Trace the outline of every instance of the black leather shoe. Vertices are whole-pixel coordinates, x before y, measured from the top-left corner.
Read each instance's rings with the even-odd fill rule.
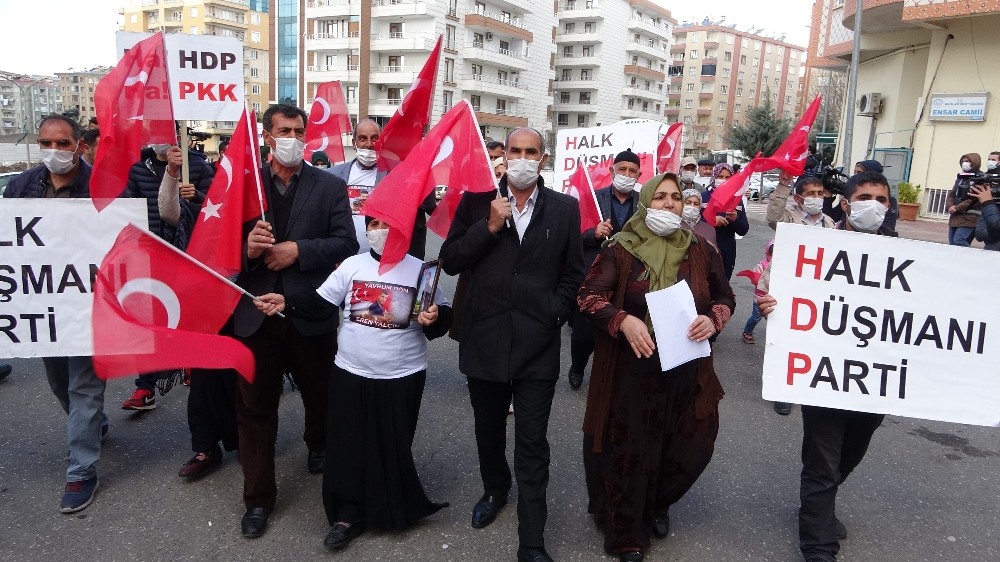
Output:
[[[483,528],[491,524],[495,519],[499,511],[507,502],[506,496],[499,496],[484,494],[474,507],[472,514],[472,519],[471,526],[474,528]]]
[[[844,540],[848,538],[848,532],[846,527],[839,519],[835,518],[834,524],[835,522],[836,535],[839,540]]]
[[[637,551],[631,552],[625,552],[619,554],[619,558],[621,562],[641,562],[644,558],[644,553]]]
[[[310,474],[320,474],[324,473],[326,454],[324,449],[319,451],[309,451],[307,459],[307,467]]]
[[[517,553],[517,558],[518,562],[553,562],[553,560],[543,547],[519,547]]]
[[[268,519],[272,511],[272,508],[256,507],[247,509],[241,521],[241,531],[244,537],[249,538],[257,538],[263,535],[266,529]]]
[[[667,537],[669,533],[669,514],[664,514],[659,516],[654,517],[652,527],[652,534],[658,538],[662,539]]]
[[[364,531],[364,525],[359,523],[348,526],[342,523],[337,523],[331,530],[324,539],[324,546],[329,549],[334,550],[338,550],[345,547],[355,538],[361,535]]]
[[[774,402],[773,408],[775,412],[781,415],[788,415],[791,413],[792,407],[790,403],[780,402]]]
[[[568,381],[570,386],[573,390],[577,390],[581,388],[584,376],[582,372],[576,373],[578,372],[569,371],[568,376]]]

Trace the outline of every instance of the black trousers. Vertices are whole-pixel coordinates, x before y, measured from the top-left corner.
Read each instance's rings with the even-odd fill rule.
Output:
[[[573,315],[571,325],[572,330],[571,335],[571,362],[570,371],[577,373],[584,373],[590,358],[594,352],[596,343],[596,339],[595,330],[589,319],[578,310],[576,310]]]
[[[884,415],[802,405],[803,431],[802,458],[803,468],[801,473],[799,523],[800,549],[805,558],[812,556],[834,561],[840,546],[836,535],[835,518],[836,497],[839,487],[863,459],[875,431],[883,421]]]
[[[193,451],[207,453],[221,441],[226,451],[238,449],[238,440],[236,416],[236,379],[239,375],[233,370],[191,369],[191,379],[187,407],[187,415]]]
[[[277,492],[274,465],[275,445],[278,427],[278,411],[285,371],[293,373],[303,402],[305,419],[303,439],[310,451],[324,451],[326,442],[327,386],[337,347],[336,332],[314,336],[302,336],[289,318],[268,317],[252,337],[240,339],[252,352],[256,361],[255,380],[251,385],[240,376],[237,381],[237,418],[239,438],[240,459],[244,475],[244,501],[247,508],[274,506]]]
[[[556,380],[515,380],[507,383],[487,381],[469,376],[468,386],[475,419],[475,430],[480,467],[485,493],[506,497],[511,487],[511,471],[506,457],[507,413],[513,399],[515,429],[514,470],[518,485],[518,532],[520,545],[526,547],[544,547],[544,529],[547,517],[546,492],[549,477],[550,449],[547,437],[547,430]]]

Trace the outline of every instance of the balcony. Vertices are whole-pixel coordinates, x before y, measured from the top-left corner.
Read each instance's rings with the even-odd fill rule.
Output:
[[[527,98],[527,87],[517,82],[510,80],[505,80],[495,77],[479,74],[471,75],[462,76],[460,81],[459,86],[463,91],[475,91],[487,93],[494,96],[512,98]]]
[[[349,32],[344,34],[332,33],[320,33],[307,35],[306,39],[310,42],[307,46],[308,49],[315,50],[328,50],[335,51],[348,50],[352,48],[358,48],[359,44],[359,32]]]
[[[341,17],[353,15],[360,16],[360,3],[356,0],[308,0],[307,4],[310,19],[320,19]]]
[[[604,13],[599,2],[595,0],[572,0],[561,2],[557,5],[558,10],[556,14],[560,21],[583,20],[593,21],[604,18]]]
[[[600,64],[599,58],[593,54],[586,55],[580,54],[565,54],[557,55],[555,61],[556,66],[562,67],[571,66],[596,66]]]
[[[510,49],[502,49],[497,46],[490,44],[476,41],[472,43],[472,47],[467,47],[463,49],[462,54],[463,58],[468,61],[481,61],[493,65],[505,68],[520,70],[527,70],[528,66],[528,62],[524,56],[520,53]]]
[[[696,111],[696,115],[701,116],[711,116],[712,110],[709,108],[698,108]]]
[[[655,23],[652,19],[633,16],[628,21],[628,29],[631,31],[640,31],[654,36],[661,39],[669,40],[671,37],[671,33],[667,24],[663,23]]]
[[[514,17],[485,10],[478,10],[478,11],[466,14],[464,22],[467,27],[498,33],[502,35],[518,39],[529,41],[533,41],[533,35],[526,25],[520,17]]]
[[[623,106],[620,115],[622,119],[631,119],[635,118],[642,119],[656,119],[660,115],[655,111],[655,107],[651,104],[645,108],[637,105],[629,108],[627,105]]]
[[[636,65],[624,65],[624,71],[626,75],[635,75],[647,79],[658,81],[665,81],[665,74],[647,67],[644,67]]]
[[[694,132],[699,133],[708,133],[710,130],[710,126],[707,124],[695,124],[693,127]]]
[[[597,105],[589,102],[560,102],[557,100],[554,105],[555,111],[562,113],[597,113],[598,110]]]
[[[317,82],[340,81],[345,83],[350,82],[357,82],[359,76],[358,65],[351,65],[327,66],[306,66],[307,74],[306,81]]]
[[[383,116],[388,117],[393,115],[401,104],[402,98],[377,98],[369,100],[369,110],[370,116]]]
[[[433,49],[436,42],[437,37],[422,33],[402,33],[394,32],[390,33],[371,34],[371,51],[382,51],[399,52],[410,51],[427,52]]]
[[[371,15],[373,19],[377,18],[388,17],[397,18],[409,16],[428,16],[433,15],[428,13],[428,6],[425,1],[411,0],[372,0],[372,6]]]
[[[710,82],[714,82],[717,76],[713,75],[704,74],[699,76],[700,82],[703,83]]]
[[[664,96],[662,92],[658,92],[651,88],[649,89],[644,87],[626,86],[622,88],[622,96],[636,97],[658,101],[664,101]]]
[[[698,97],[699,100],[709,100],[713,99],[714,95],[714,91],[709,90],[711,91],[705,91],[699,92]]]
[[[670,53],[686,53],[686,44],[682,42],[683,43],[676,43],[670,46]]]
[[[400,66],[378,66],[371,69],[370,78],[370,82],[374,84],[401,85],[409,86],[414,82],[420,69]]]
[[[244,30],[248,29],[248,23],[242,14],[227,13],[222,11],[209,11],[204,17],[206,23],[230,27],[237,29]]]
[[[703,43],[705,50],[713,49],[717,49],[720,45],[718,41],[707,41]]]
[[[556,40],[558,44],[594,44],[600,42],[600,35],[596,30],[592,31],[576,31],[568,32],[564,30],[560,30],[556,35]]]
[[[626,44],[626,51],[631,54],[638,53],[642,54],[654,60],[665,60],[669,58],[668,53],[646,42],[639,42],[631,41]]]
[[[479,107],[474,107],[477,120],[480,125],[492,125],[510,128],[515,128],[528,126],[528,119],[524,114],[515,110],[496,110],[493,112],[480,111]]]
[[[247,0],[204,0],[203,4],[207,7],[212,6],[217,6],[229,9],[239,10],[244,12],[249,10],[249,4]],[[164,4],[174,3],[172,2],[165,0]]]
[[[904,20],[904,4],[908,4],[902,0],[869,0],[864,3],[862,28],[862,33],[873,33],[897,31],[915,28],[912,23]],[[934,2],[926,2],[922,7],[930,14],[947,14],[953,17],[962,15],[969,16],[972,10],[971,3],[939,0]],[[846,29],[854,31],[855,2],[844,2],[842,13],[842,24]],[[917,8],[917,4],[913,2],[913,8]]]
[[[673,84],[679,84],[683,83],[683,79],[684,77],[680,75],[676,76],[671,76],[670,79],[670,83]]]
[[[562,90],[585,90],[596,91],[598,88],[598,82],[591,78],[577,78],[567,80],[557,79],[552,87]]]

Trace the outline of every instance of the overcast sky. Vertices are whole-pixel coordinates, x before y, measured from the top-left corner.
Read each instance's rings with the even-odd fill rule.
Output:
[[[70,69],[82,69],[115,64],[115,35],[120,23],[119,9],[124,0],[44,0],[35,4],[26,1],[0,0],[0,21],[4,22],[4,55],[0,61],[0,70],[14,73],[50,75]],[[764,10],[761,3],[744,0],[653,0],[671,11],[676,20],[700,22],[706,17],[717,20],[725,16],[724,25],[736,24],[739,30],[763,26],[765,34],[776,35],[787,34],[786,41],[805,47],[808,40],[811,2],[807,0],[795,0],[783,4],[780,9]]]

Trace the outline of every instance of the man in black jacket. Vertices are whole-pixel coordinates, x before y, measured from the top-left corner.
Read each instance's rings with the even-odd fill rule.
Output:
[[[529,128],[519,128],[509,135],[505,155],[508,169],[499,186],[502,197],[495,191],[464,194],[441,252],[444,270],[451,275],[469,271],[468,299],[465,307],[459,355],[461,373],[466,375],[475,418],[475,429],[484,494],[473,509],[472,526],[479,529],[490,524],[507,501],[512,474],[505,455],[507,411],[513,398],[515,429],[514,469],[518,483],[519,561],[536,562],[552,561],[544,548],[549,455],[547,425],[559,370],[560,328],[574,309],[576,293],[584,278],[578,203],[573,198],[546,188],[538,173],[547,158],[541,133]]]
[[[263,190],[268,204],[266,218],[245,224],[247,234],[243,268],[236,282],[250,294],[259,295],[274,292],[294,294],[316,290],[327,278],[338,264],[358,251],[345,182],[325,171],[303,163],[304,139],[307,114],[293,105],[274,105],[263,116],[263,137],[274,159],[262,169]],[[237,380],[237,416],[240,458],[244,476],[244,501],[247,509],[241,521],[241,533],[249,539],[263,535],[277,496],[274,459],[283,373],[292,372],[299,388],[305,415],[303,439],[308,447],[307,468],[311,474],[323,473],[326,451],[327,380],[337,351],[336,332],[339,318],[335,315],[323,320],[268,316],[258,311],[250,299],[241,299],[233,314],[234,333],[253,353],[257,364],[254,383]]]

